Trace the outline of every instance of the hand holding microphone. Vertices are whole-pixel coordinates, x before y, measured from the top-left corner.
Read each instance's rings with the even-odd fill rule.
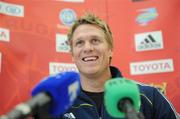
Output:
[[[105,84],[105,92],[104,99],[107,112],[113,117],[120,118],[133,119],[144,119],[143,115],[137,112],[139,112],[141,102],[140,101],[140,95],[139,90],[137,85],[134,81],[125,79],[123,78],[114,78],[116,79],[108,80]]]
[[[56,75],[50,76],[41,81],[33,90],[32,93],[32,99],[31,99],[25,103],[18,104],[13,110],[6,115],[0,117],[0,119],[24,119],[30,115],[36,112],[38,109],[43,108],[44,105],[48,105],[49,113],[52,117],[55,117],[61,114],[62,114],[71,106],[78,95],[80,91],[80,77],[78,73],[74,72],[63,72],[65,73],[60,73]]]

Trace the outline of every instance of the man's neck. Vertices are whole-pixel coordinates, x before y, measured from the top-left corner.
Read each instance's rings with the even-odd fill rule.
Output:
[[[111,78],[111,73],[109,68],[108,70],[106,70],[99,74],[95,75],[92,76],[92,75],[89,76],[81,74],[81,85],[83,90],[90,92],[103,92],[104,90],[104,85],[107,80]]]

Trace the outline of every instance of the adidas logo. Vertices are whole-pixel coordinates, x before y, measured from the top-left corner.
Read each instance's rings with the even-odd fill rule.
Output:
[[[63,115],[65,116],[64,117],[68,118],[69,119],[76,119],[74,115],[72,114],[74,113],[67,113]]]
[[[142,45],[145,44],[143,45],[147,44],[151,44],[156,43],[156,42],[152,35],[150,34],[146,37],[148,38],[145,38],[141,43]]]
[[[162,49],[163,47],[162,37],[162,33],[159,31],[155,31],[157,32],[152,32],[137,34],[135,35],[136,51],[140,51],[151,50]]]

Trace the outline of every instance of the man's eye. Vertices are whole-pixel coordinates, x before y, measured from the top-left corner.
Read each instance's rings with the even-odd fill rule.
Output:
[[[101,41],[98,39],[93,39],[92,42],[95,43],[99,43]]]
[[[80,45],[83,44],[83,41],[78,41],[77,40],[76,45]]]

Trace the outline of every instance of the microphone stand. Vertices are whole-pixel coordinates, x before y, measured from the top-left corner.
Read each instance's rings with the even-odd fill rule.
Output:
[[[118,105],[118,109],[121,111],[125,112],[125,118],[128,119],[145,119],[143,114],[140,112],[139,113],[137,112],[136,111],[133,107],[132,105],[132,101],[129,99],[125,98],[125,99],[119,101]]]
[[[51,99],[49,95],[48,97],[48,94],[44,93],[40,93],[36,95],[36,96],[29,100],[25,103],[21,103],[16,106],[15,109],[14,109],[5,115],[0,116],[0,119],[24,119],[31,115],[35,113],[43,107],[49,105],[51,103]]]

